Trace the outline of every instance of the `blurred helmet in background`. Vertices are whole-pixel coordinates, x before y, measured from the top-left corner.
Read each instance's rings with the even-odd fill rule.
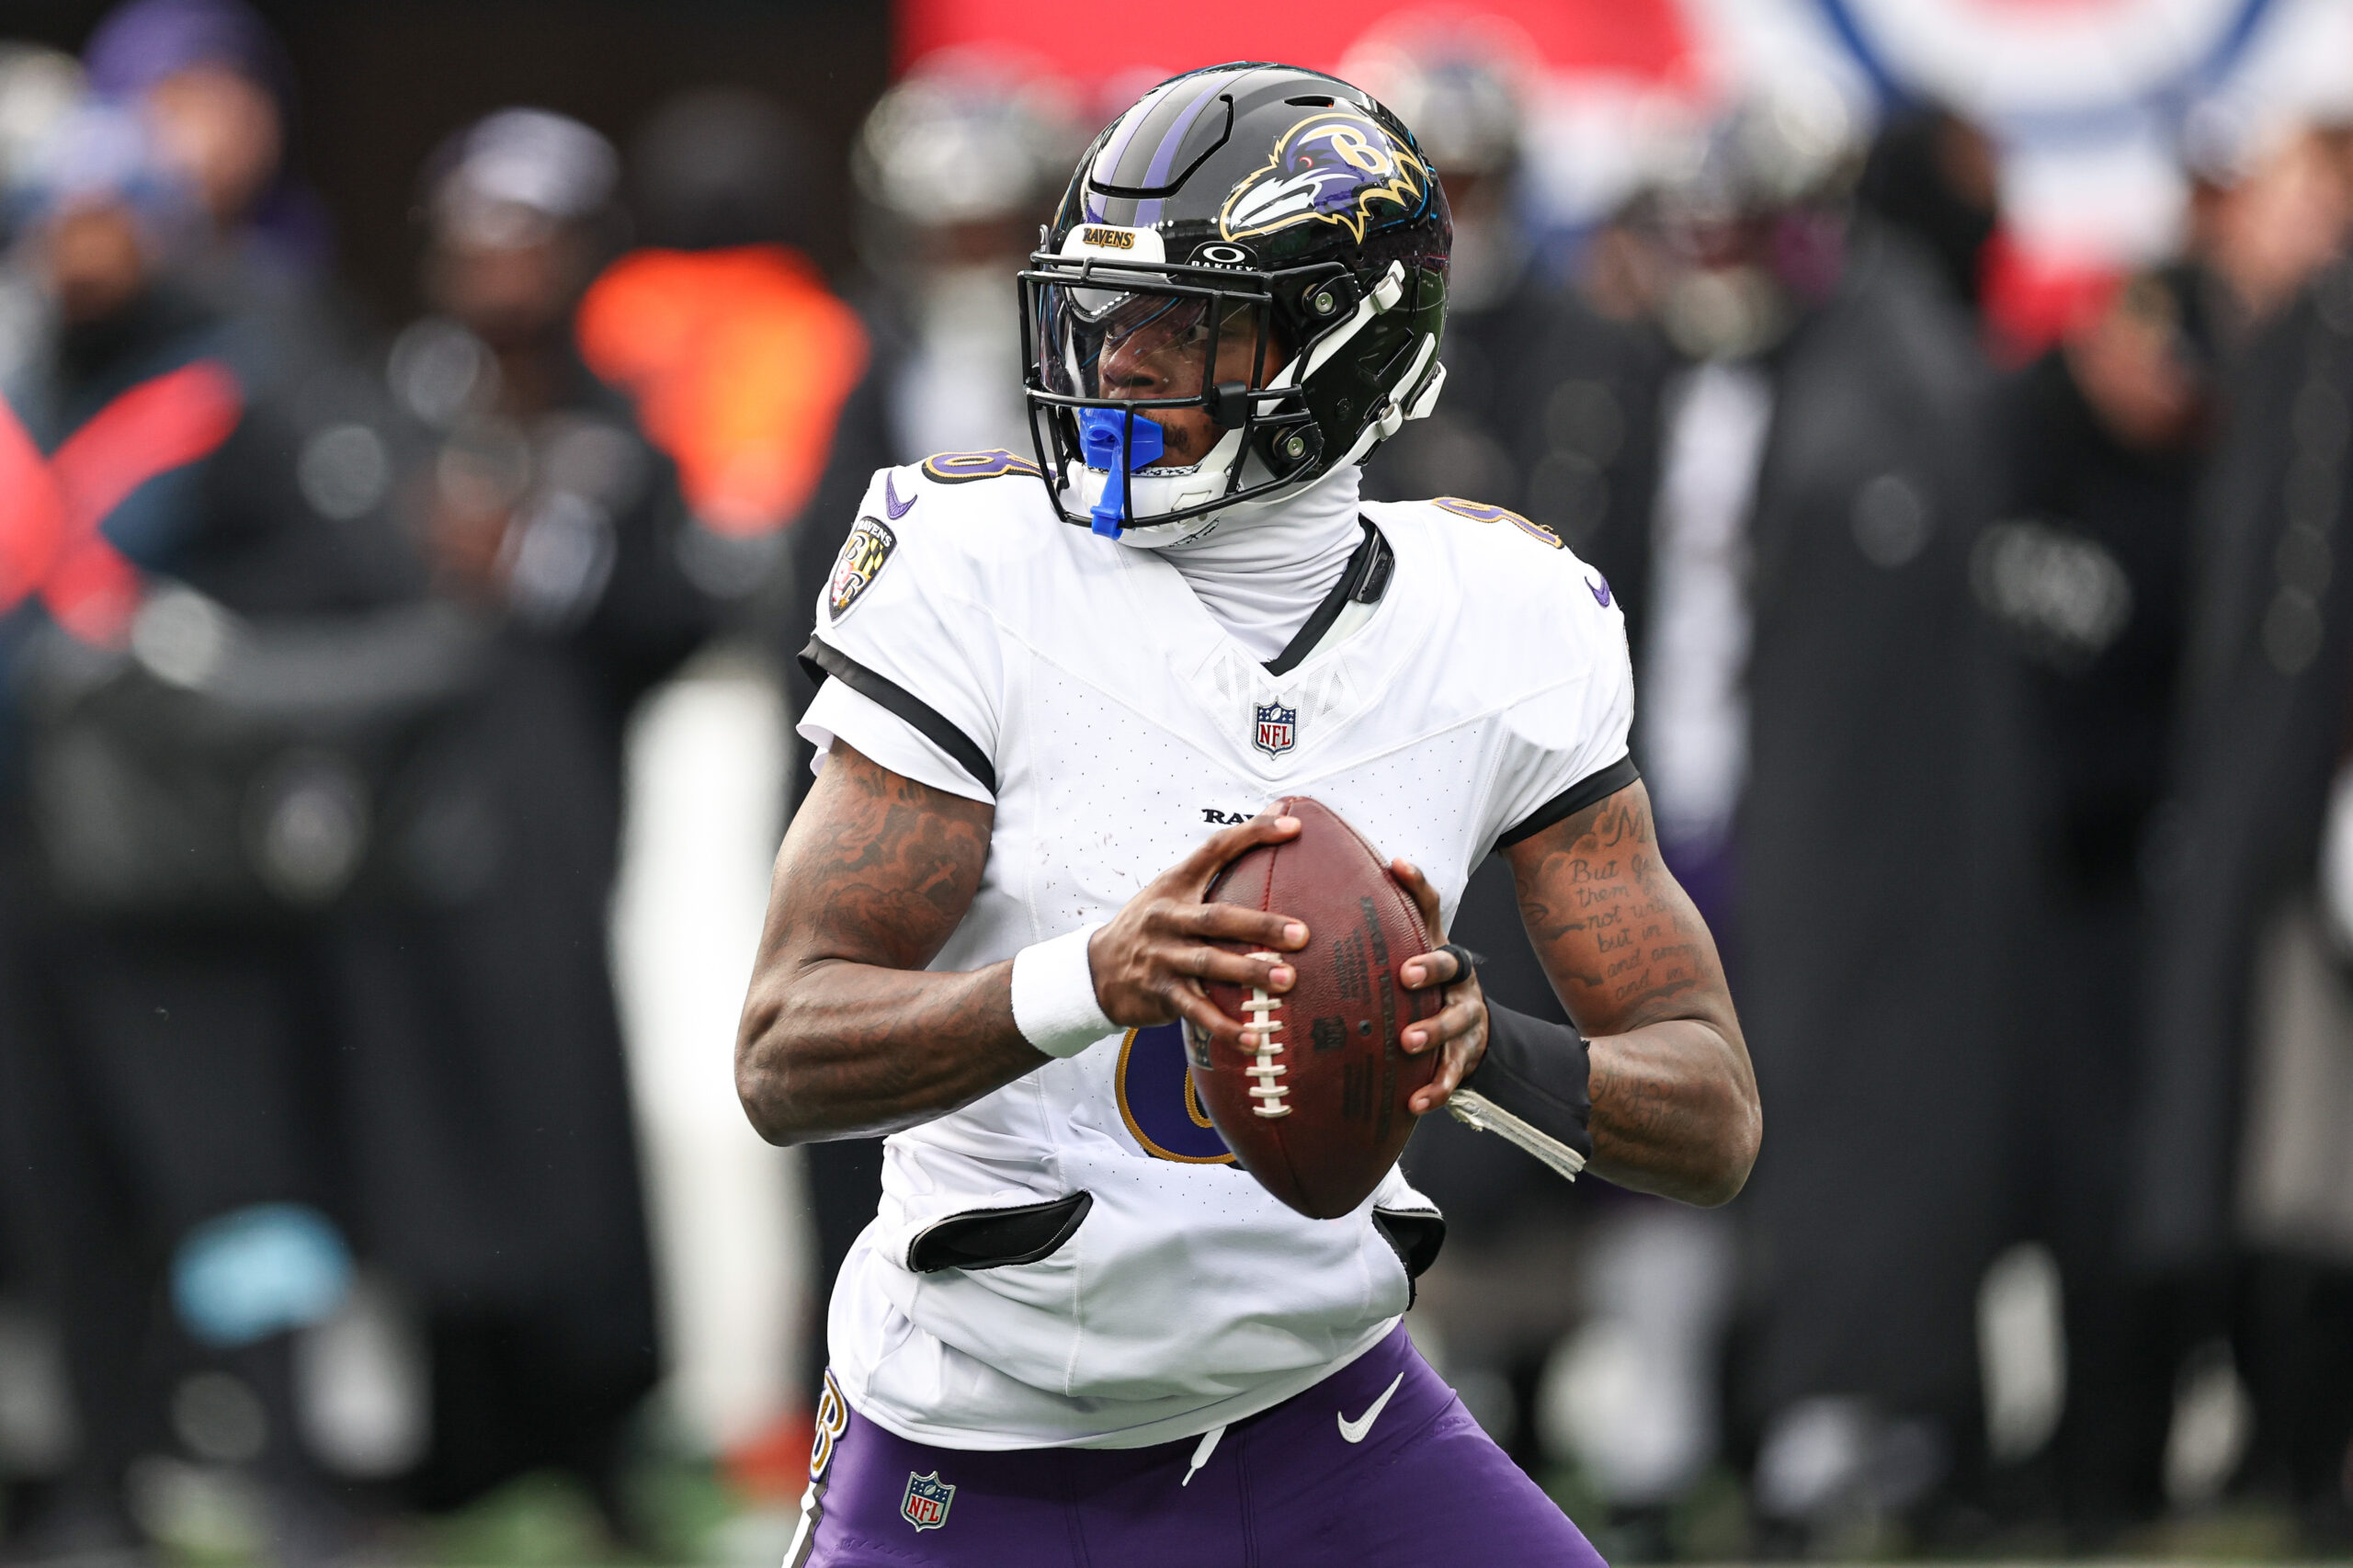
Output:
[[[1688,171],[1661,187],[1654,210],[1657,232],[1673,273],[1659,303],[1661,324],[1681,350],[1698,358],[1738,358],[1760,352],[1782,337],[1805,300],[1820,297],[1835,285],[1841,263],[1845,214],[1861,163],[1864,125],[1842,91],[1827,78],[1792,74],[1741,102],[1716,125]]]
[[[1461,207],[1453,187],[1461,176],[1508,176],[1518,165],[1524,115],[1524,62],[1534,57],[1532,45],[1499,18],[1473,18],[1442,29],[1425,22],[1408,29],[1379,28],[1355,45],[1336,74],[1364,87],[1409,126],[1434,169],[1448,185],[1450,204]]]
[[[537,108],[518,108],[496,111],[447,142],[430,164],[428,209],[438,237],[470,247],[504,248],[537,243],[563,228],[607,219],[620,178],[620,160],[610,142],[594,130],[569,117]]]
[[[807,134],[776,101],[745,88],[717,87],[690,90],[669,98],[646,120],[631,143],[629,189],[645,244],[697,251],[757,244],[806,244],[805,219],[815,178]]]
[[[1533,45],[1514,25],[1496,17],[1453,17],[1442,25],[1425,18],[1376,28],[1353,48],[1336,74],[1363,87],[1407,125],[1445,189],[1454,225],[1449,284],[1449,307],[1457,312],[1479,312],[1500,302],[1521,278],[1533,254],[1532,238],[1518,209],[1518,187],[1528,88],[1525,62],[1538,57]]]
[[[1020,57],[995,51],[956,50],[927,58],[885,93],[868,116],[853,151],[852,169],[866,212],[860,248],[870,269],[896,280],[926,265],[1025,256],[1052,208],[1084,134],[1075,121],[1074,97],[1061,82]]]
[[[1085,136],[1074,91],[1034,59],[998,50],[958,49],[929,55],[887,91],[870,112],[851,152],[858,197],[858,251],[868,270],[892,290],[910,341],[886,392],[895,437],[908,455],[948,450],[1013,449],[1028,444],[1016,277],[1037,242]]]
[[[437,305],[496,347],[545,335],[564,322],[575,299],[620,239],[623,222],[616,199],[620,171],[619,154],[603,136],[577,120],[544,109],[520,108],[499,110],[448,140],[428,164],[426,206],[432,236],[426,283]]]
[[[1725,222],[1773,213],[1801,204],[1836,203],[1848,194],[1859,167],[1865,127],[1843,93],[1825,77],[1790,74],[1737,104],[1714,128],[1693,171],[1668,188],[1668,208],[1692,221]]]

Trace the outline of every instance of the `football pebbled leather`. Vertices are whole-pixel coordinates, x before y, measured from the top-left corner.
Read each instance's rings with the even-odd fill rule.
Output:
[[[1281,956],[1297,972],[1294,987],[1279,994],[1211,982],[1205,988],[1213,1004],[1245,1024],[1262,1017],[1276,1026],[1271,1051],[1247,1051],[1188,1032],[1189,1069],[1199,1100],[1236,1160],[1282,1202],[1311,1218],[1336,1218],[1356,1210],[1394,1165],[1418,1121],[1406,1102],[1437,1073],[1440,1051],[1408,1056],[1398,1038],[1408,1024],[1434,1016],[1443,1005],[1438,990],[1406,990],[1396,972],[1408,959],[1432,949],[1432,939],[1411,896],[1388,870],[1386,859],[1337,813],[1309,797],[1279,801],[1277,811],[1301,819],[1302,830],[1292,841],[1246,850],[1214,879],[1204,898],[1281,914],[1305,923],[1311,937],[1304,949]]]

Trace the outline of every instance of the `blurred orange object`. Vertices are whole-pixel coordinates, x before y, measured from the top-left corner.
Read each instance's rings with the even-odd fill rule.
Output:
[[[757,1499],[798,1498],[809,1483],[815,1426],[809,1412],[797,1410],[780,1417],[758,1436],[729,1451],[724,1460],[726,1473],[736,1489],[745,1496]]]
[[[746,538],[790,525],[816,488],[841,407],[868,362],[867,335],[855,312],[829,290],[814,265],[790,247],[760,244],[703,251],[644,249],[621,256],[589,288],[575,320],[580,351],[595,374],[631,393],[649,437],[677,462],[686,496],[699,520],[718,533]]]

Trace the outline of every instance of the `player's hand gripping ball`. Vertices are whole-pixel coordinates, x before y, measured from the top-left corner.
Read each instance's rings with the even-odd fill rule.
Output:
[[[1188,1028],[1189,1069],[1199,1102],[1241,1165],[1285,1204],[1314,1219],[1345,1216],[1371,1193],[1397,1161],[1417,1121],[1416,1096],[1443,1074],[1438,1100],[1474,1062],[1484,1038],[1484,1006],[1471,977],[1451,973],[1452,955],[1426,959],[1407,978],[1407,963],[1433,952],[1437,901],[1416,873],[1410,889],[1344,818],[1310,798],[1286,798],[1272,812],[1302,822],[1296,837],[1245,849],[1211,881],[1203,900],[1280,914],[1308,926],[1305,949],[1285,955],[1296,982],[1281,993],[1209,979],[1203,986],[1215,1006],[1250,1031],[1240,1047]],[[1404,1033],[1417,1024],[1417,1050],[1409,1050]]]

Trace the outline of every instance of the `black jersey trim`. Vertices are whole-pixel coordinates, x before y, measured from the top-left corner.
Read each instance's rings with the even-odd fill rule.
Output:
[[[887,677],[862,665],[813,636],[800,656],[801,665],[818,686],[830,676],[899,717],[953,759],[994,797],[997,790],[996,774],[986,752],[934,708]]]
[[[1589,775],[1543,804],[1497,839],[1496,847],[1503,848],[1516,844],[1638,781],[1641,776],[1631,756]]]
[[[1289,673],[1313,653],[1349,602],[1377,603],[1383,595],[1393,574],[1393,551],[1370,518],[1359,518],[1364,537],[1350,556],[1336,583],[1287,645],[1264,666],[1270,675],[1279,676]]]

